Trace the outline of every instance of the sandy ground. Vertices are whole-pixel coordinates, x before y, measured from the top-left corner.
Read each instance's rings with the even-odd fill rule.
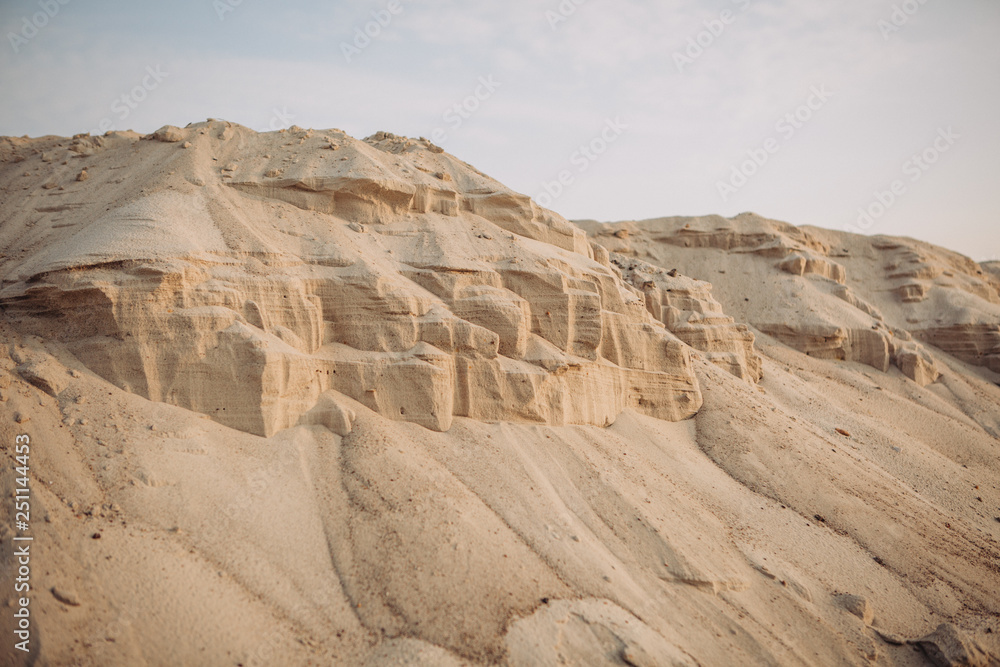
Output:
[[[897,367],[907,317],[913,329],[957,328],[942,346],[969,329],[988,342],[1000,294],[959,259],[924,251],[922,262],[944,267],[928,284],[928,300],[904,305],[882,268],[892,250],[865,239],[816,230],[805,240],[769,222],[727,221],[738,233],[757,234],[759,225],[830,262],[830,248],[847,244],[846,280],[776,269],[772,255],[715,246],[698,249],[655,237],[666,223],[631,226],[630,235],[600,237],[592,223],[582,226],[615,257],[636,258],[710,282],[723,310],[755,334],[762,375],[756,384],[712,362],[711,346],[688,351],[701,405],[691,418],[667,422],[626,406],[609,425],[468,417],[457,410],[448,428],[433,428],[337,392],[337,414],[350,415],[348,429],[301,420],[265,436],[228,425],[224,417],[143,396],[135,386],[121,386],[115,365],[82,361],[83,316],[37,324],[39,314],[17,309],[30,285],[49,280],[44,273],[93,265],[94,252],[115,263],[137,249],[161,262],[212,250],[195,208],[177,218],[194,231],[185,239],[183,229],[156,246],[147,235],[117,248],[87,249],[87,234],[38,216],[18,217],[16,197],[58,190],[40,157],[63,139],[19,144],[4,154],[2,179],[9,198],[0,225],[4,310],[0,319],[0,445],[5,456],[0,482],[5,499],[16,495],[14,438],[30,435],[31,530],[17,531],[10,501],[0,519],[3,659],[9,664],[66,665],[838,665],[1000,664],[1000,377],[989,368],[991,347],[956,357],[924,339],[920,349],[937,377],[923,386]],[[816,355],[809,315],[789,316],[797,308],[854,329],[872,327],[843,297],[827,300],[843,284],[880,312],[888,345],[885,365],[847,345]],[[31,534],[31,654],[14,651],[14,535]],[[562,250],[541,239],[562,224],[550,221],[519,244],[550,262],[576,262],[597,273],[601,251],[561,230]],[[122,189],[150,164],[146,149],[189,151],[177,142],[126,140]],[[285,229],[322,214],[342,226],[355,221],[284,202]],[[781,316],[810,339],[772,336],[757,327]],[[96,247],[114,237],[89,210],[68,206],[59,215],[92,216]],[[132,205],[144,180],[127,195],[116,191],[113,208]],[[384,221],[367,223],[370,235],[395,239]],[[464,212],[439,224],[486,224]],[[236,128],[235,152],[258,140]],[[64,187],[74,189],[79,163],[70,162]],[[95,177],[102,170],[97,156],[80,157]],[[507,228],[490,226],[480,233],[499,237]],[[278,331],[291,346],[305,343]],[[946,321],[923,326],[936,313]]]

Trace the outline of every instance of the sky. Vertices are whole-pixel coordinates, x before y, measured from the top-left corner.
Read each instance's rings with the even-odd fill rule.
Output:
[[[951,248],[980,261],[1000,259],[1000,1],[994,0],[521,0],[462,2],[458,0],[361,0],[347,1],[173,0],[169,3],[101,0],[0,0],[0,135],[33,136],[131,129],[141,132],[217,117],[263,131],[286,127],[339,128],[360,139],[381,130],[431,140],[480,170],[570,219],[635,220],[674,215],[755,213],[788,222],[863,233],[910,236]]]

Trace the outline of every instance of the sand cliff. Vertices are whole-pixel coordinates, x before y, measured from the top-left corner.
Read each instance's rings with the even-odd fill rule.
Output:
[[[37,576],[33,600],[40,664],[619,664],[636,665],[997,664],[1000,647],[1000,279],[996,268],[917,241],[801,228],[749,214],[614,223],[568,222],[428,142],[381,133],[360,141],[333,129],[258,133],[222,120],[152,133],[0,140],[0,415],[4,453],[18,432],[32,435]]]

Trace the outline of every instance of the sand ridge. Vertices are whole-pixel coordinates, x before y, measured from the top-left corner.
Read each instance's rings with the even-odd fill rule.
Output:
[[[568,222],[426,141],[380,133],[361,142],[333,129],[258,133],[221,120],[152,133],[0,140],[0,444],[9,458],[15,433],[32,434],[37,664],[112,665],[461,665],[996,664],[1000,653],[1000,374],[1000,303],[995,268],[913,240],[848,235],[745,215],[616,223]],[[5,464],[0,486],[10,496],[14,482]],[[1,590],[10,590],[6,551]]]

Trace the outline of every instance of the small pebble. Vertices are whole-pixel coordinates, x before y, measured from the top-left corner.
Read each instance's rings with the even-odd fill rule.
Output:
[[[54,586],[50,589],[53,596],[60,602],[69,606],[80,606],[81,602],[75,591],[59,588]]]

